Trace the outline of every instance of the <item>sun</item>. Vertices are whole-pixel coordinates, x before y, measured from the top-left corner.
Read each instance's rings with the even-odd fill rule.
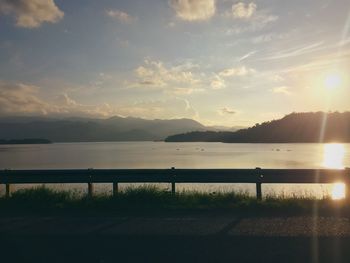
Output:
[[[325,77],[324,82],[325,87],[330,90],[336,89],[340,87],[342,83],[342,79],[341,75],[337,73],[332,73],[334,74],[330,74]]]

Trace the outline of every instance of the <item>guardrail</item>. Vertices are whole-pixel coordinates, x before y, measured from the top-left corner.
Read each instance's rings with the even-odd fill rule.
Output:
[[[88,195],[93,196],[93,183],[113,183],[113,195],[118,194],[118,183],[170,183],[172,192],[174,195],[176,190],[176,183],[251,183],[256,184],[256,193],[257,199],[262,200],[262,191],[261,186],[263,183],[274,184],[287,184],[291,183],[296,184],[325,184],[339,182],[343,182],[347,185],[350,185],[350,169],[268,169],[254,168],[256,169],[176,169],[173,167],[170,169],[73,169],[51,170],[0,170],[0,184],[6,184],[6,189],[5,193],[8,198],[11,193],[11,184],[26,184],[65,183],[69,184],[78,183],[86,183],[88,186]]]

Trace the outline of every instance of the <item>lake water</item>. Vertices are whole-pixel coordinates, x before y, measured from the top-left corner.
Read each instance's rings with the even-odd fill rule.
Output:
[[[59,143],[40,145],[0,145],[0,169],[51,169],[56,168],[60,169],[71,168],[168,168],[172,167],[181,168],[253,168],[257,167],[266,168],[339,168],[350,167],[350,144],[236,144],[214,143],[175,143],[153,142],[105,142],[101,143]],[[300,195],[315,195],[319,197],[329,194],[331,190],[331,185],[263,185],[263,193],[268,194],[289,195],[293,194]],[[181,184],[176,188],[180,190],[221,191],[237,190],[254,194],[255,185],[243,184],[230,185],[226,184]],[[85,186],[77,185],[73,186],[61,185],[56,185],[55,188],[85,190]],[[100,185],[96,191],[103,192],[111,190],[109,185]],[[161,187],[168,187],[166,184]]]

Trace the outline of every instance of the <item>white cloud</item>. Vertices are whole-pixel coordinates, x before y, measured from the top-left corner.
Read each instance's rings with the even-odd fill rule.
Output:
[[[40,27],[42,23],[46,22],[51,23],[55,23],[62,19],[65,14],[58,8],[53,0],[0,0],[0,13],[7,14],[12,14],[15,18],[16,22],[16,26],[20,27],[29,28],[35,28]]]
[[[297,47],[295,47],[285,50],[279,51],[275,53],[268,55],[260,60],[272,60],[288,58],[302,55],[310,53],[324,49],[324,41],[320,41],[318,42],[312,43],[310,44]]]
[[[254,13],[256,12],[257,6],[255,3],[252,3],[246,4],[242,2],[239,2],[239,3],[232,5],[232,14],[234,18],[243,19],[247,19],[253,16]]]
[[[123,23],[129,23],[135,20],[132,16],[125,12],[117,9],[108,9],[110,10],[106,10],[106,14],[111,18],[119,21]]]
[[[285,86],[279,86],[281,87],[276,87],[271,90],[274,93],[287,95],[291,95],[291,93],[289,89],[289,87]]]
[[[210,18],[215,14],[216,8],[215,4],[215,0],[171,0],[170,2],[170,6],[175,10],[176,14],[180,19],[188,21],[193,21],[206,20]]]
[[[248,20],[246,20],[250,23],[248,25],[244,25],[238,24],[240,25],[234,25],[233,27],[226,30],[226,35],[230,35],[239,34],[246,32],[255,32],[263,29],[268,25],[278,20],[278,16],[274,15],[269,15],[261,13],[262,14],[257,14]]]
[[[223,16],[228,18],[232,18],[236,20],[236,22],[232,27],[227,29],[226,31],[226,35],[239,34],[246,32],[253,32],[261,30],[270,24],[278,20],[278,16],[270,14],[267,10],[258,10],[257,5],[253,3],[246,4],[240,1],[239,3],[232,5],[232,10],[224,12]],[[259,38],[257,41],[261,41]]]
[[[244,66],[236,68],[230,68],[222,70],[224,71],[219,72],[219,76],[224,77],[242,76],[245,76],[249,74],[255,73],[255,70],[251,68],[247,68]]]
[[[190,64],[183,64],[175,66],[166,66],[160,61],[154,61],[146,59],[144,62],[144,65],[140,66],[135,69],[135,73],[137,80],[133,82],[128,86],[135,87],[140,87],[156,89],[162,89],[169,93],[180,94],[189,94],[193,92],[202,90],[199,86],[201,82],[199,75],[191,71],[198,66]]]
[[[140,88],[156,90],[161,90],[166,93],[170,94],[183,95],[191,94],[195,92],[199,92],[208,91],[208,87],[215,90],[226,88],[226,78],[241,77],[252,75],[257,72],[252,68],[243,66],[224,69],[219,72],[207,72],[207,69],[203,71],[199,65],[189,62],[176,65],[167,65],[160,61],[156,61],[145,59],[144,63],[135,69],[134,72],[135,79],[127,81],[125,84],[127,88]]]
[[[221,78],[219,76],[215,76],[211,82],[210,85],[212,88],[213,89],[218,90],[216,89],[221,89],[226,87],[225,81]]]
[[[250,57],[256,53],[258,51],[252,51],[240,57],[238,60],[240,62]]]
[[[218,73],[213,72],[208,74],[200,70],[199,64],[185,63],[174,66],[166,66],[163,62],[146,59],[143,65],[136,68],[134,72],[136,79],[132,81],[127,81],[127,86],[131,88],[144,88],[156,90],[161,90],[169,94],[183,95],[204,91],[209,87],[215,90],[226,88],[225,78],[246,76],[256,72],[254,69],[243,66],[241,67],[225,69]]]

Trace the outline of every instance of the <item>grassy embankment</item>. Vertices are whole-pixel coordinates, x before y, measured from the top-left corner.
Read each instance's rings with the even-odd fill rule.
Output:
[[[183,192],[173,195],[167,191],[158,188],[153,186],[145,186],[137,188],[129,188],[121,192],[115,197],[108,195],[97,195],[91,198],[82,195],[75,192],[71,192],[57,191],[42,187],[30,189],[19,190],[13,193],[10,198],[0,197],[0,214],[72,214],[76,213],[97,214],[148,214],[169,213],[204,212],[223,213],[260,214],[311,214],[316,204],[320,214],[332,214],[341,212],[343,214],[350,214],[350,203],[345,201],[334,201],[328,198],[317,200],[310,197],[302,197],[284,198],[272,196],[268,196],[262,201],[258,201],[254,197],[241,193],[214,193],[190,192]]]

